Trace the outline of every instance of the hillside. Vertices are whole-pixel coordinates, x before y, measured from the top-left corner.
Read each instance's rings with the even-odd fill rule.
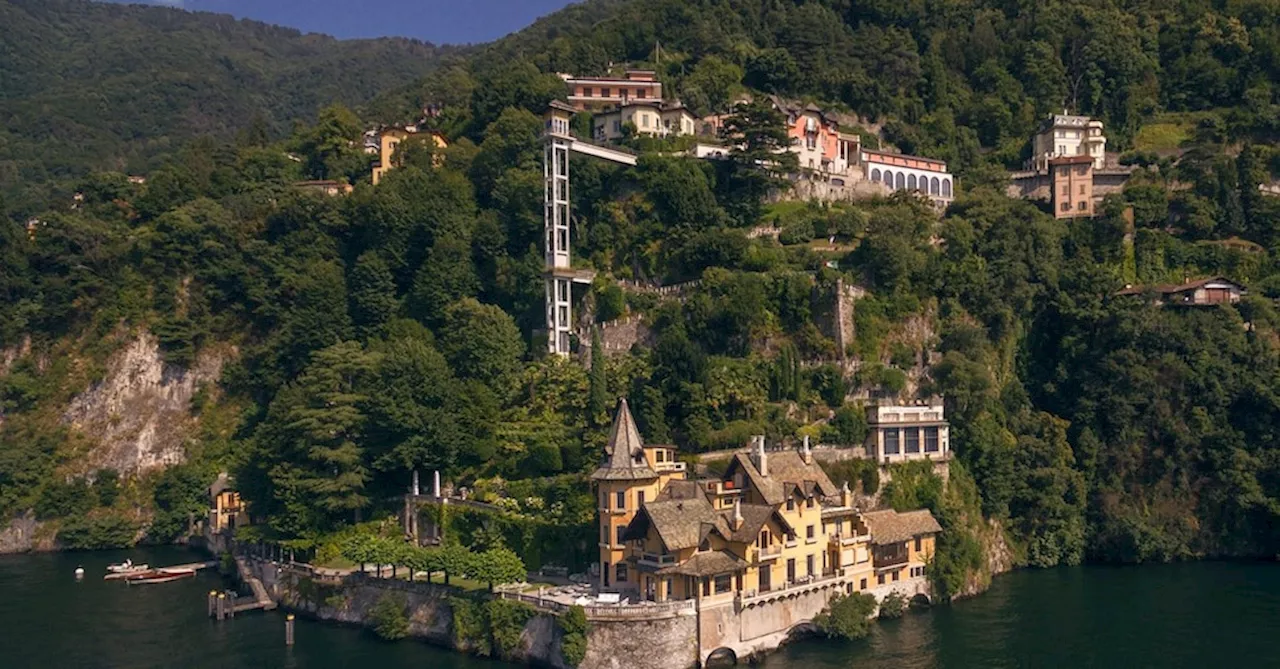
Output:
[[[739,446],[752,434],[852,446],[867,433],[861,405],[874,397],[944,396],[956,455],[946,493],[928,471],[900,470],[881,496],[898,508],[930,507],[945,529],[932,573],[945,598],[981,581],[986,528],[1002,527],[1017,564],[1047,566],[1093,560],[1140,562],[1219,556],[1275,556],[1280,515],[1280,312],[1280,201],[1259,189],[1280,174],[1276,137],[1280,23],[1273,3],[1179,5],[1073,2],[1021,8],[990,1],[947,3],[710,1],[584,3],[378,96],[362,118],[333,106],[283,139],[261,135],[193,141],[159,160],[143,185],[105,171],[78,183],[84,201],[51,200],[30,234],[12,222],[0,229],[0,492],[0,512],[104,531],[123,526],[162,541],[180,532],[173,520],[198,509],[209,472],[226,467],[262,518],[259,537],[322,550],[358,519],[385,513],[414,470],[443,469],[449,478],[586,537],[558,560],[582,566],[593,502],[583,480],[602,444],[612,398],[627,396],[646,439],[694,453]],[[640,342],[583,363],[544,355],[542,111],[566,90],[555,72],[598,73],[626,61],[654,66],[666,86],[701,113],[724,110],[740,93],[776,92],[840,107],[882,124],[889,144],[948,161],[959,178],[959,197],[942,213],[911,193],[840,203],[762,201],[780,183],[782,116],[763,103],[739,109],[730,122],[744,148],[714,162],[644,151],[633,169],[574,159],[574,259],[599,278],[574,298],[579,349],[593,348],[595,322],[629,317]],[[1057,219],[1041,205],[1005,195],[1006,172],[1030,153],[1028,137],[1045,112],[1067,106],[1102,120],[1133,176],[1089,218]],[[150,341],[149,378],[182,379],[215,353],[223,371],[216,389],[180,385],[192,406],[177,467],[114,472],[110,463],[151,460],[99,457],[114,425],[148,425],[147,415],[76,422],[67,411],[116,386],[117,350]],[[368,165],[357,144],[366,123],[401,118],[429,103],[451,147],[403,146],[399,167],[376,187],[362,178],[348,197],[322,197],[289,187],[293,181]],[[1241,302],[1200,309],[1159,306],[1125,284],[1151,286],[1223,274],[1249,289]],[[88,495],[118,475],[132,496]],[[873,487],[867,472],[844,471],[854,486]],[[777,238],[748,231],[778,226]]]
[[[224,139],[253,125],[277,137],[288,131],[295,120],[312,119],[320,107],[336,102],[354,106],[431,70],[442,51],[428,44],[400,39],[341,41],[223,15],[186,12],[170,8],[103,4],[81,0],[5,0],[0,3],[0,191],[25,208],[39,203],[44,182],[84,175],[89,169],[144,173],[192,137],[210,135]]]

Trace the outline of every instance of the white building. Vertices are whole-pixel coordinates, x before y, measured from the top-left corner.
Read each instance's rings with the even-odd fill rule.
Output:
[[[891,191],[904,190],[917,191],[926,195],[938,206],[945,206],[951,202],[954,196],[953,178],[947,170],[945,162],[928,158],[866,150],[861,151],[864,176],[869,182],[882,184]]]
[[[944,410],[941,400],[936,399],[913,404],[868,406],[867,418],[870,431],[866,447],[867,455],[879,463],[901,462],[912,460],[945,460],[949,458],[949,426],[944,417]]]
[[[1092,157],[1094,169],[1103,169],[1105,165],[1105,155],[1106,139],[1103,133],[1103,123],[1085,116],[1069,115],[1064,112],[1062,115],[1055,114],[1046,119],[1033,139],[1032,155],[1030,169],[1040,172],[1048,171],[1048,161],[1054,158],[1083,155]]]
[[[697,117],[680,102],[664,102],[660,100],[631,101],[618,107],[595,115],[593,119],[593,137],[597,142],[614,141],[624,138],[624,126],[628,123],[633,124],[638,134],[657,137],[694,135],[696,131]]]

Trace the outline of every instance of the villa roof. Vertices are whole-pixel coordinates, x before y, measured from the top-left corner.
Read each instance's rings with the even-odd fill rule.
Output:
[[[211,498],[215,498],[221,493],[227,490],[234,490],[234,485],[227,472],[221,472],[213,483],[209,486],[208,493]]]
[[[732,534],[727,519],[715,510],[704,495],[685,499],[667,499],[646,503],[632,521],[624,535],[627,540],[644,538],[650,525],[655,529],[666,548],[673,551],[688,548],[697,547],[713,529],[726,538]]]
[[[716,551],[697,554],[680,564],[660,569],[655,573],[662,575],[673,574],[687,575],[697,577],[706,576],[711,576],[743,570],[748,566],[746,562],[737,556],[727,551]]]
[[[776,515],[780,523],[784,528],[793,529],[777,511],[776,507],[767,505],[741,504],[739,508],[743,521],[741,526],[736,530],[732,530],[733,509],[722,510],[721,514],[725,519],[730,531],[730,535],[726,537],[730,541],[742,543],[750,543],[756,540],[767,521]]]
[[[875,545],[885,545],[907,541],[921,535],[939,533],[942,529],[929,510],[925,509],[901,513],[891,509],[864,513],[862,517],[868,528],[871,536],[871,543]]]
[[[737,453],[730,465],[730,469],[736,466],[742,469],[754,487],[758,490],[768,504],[775,506],[782,503],[797,490],[803,491],[805,495],[828,496],[835,494],[839,491],[815,460],[807,464],[798,452],[788,451],[774,451],[766,453],[768,476],[762,476],[747,453]]]
[[[574,107],[563,101],[557,99],[550,102],[549,105],[550,108],[571,113],[575,113],[578,111]]]
[[[644,444],[624,397],[619,403],[606,449],[606,459],[592,475],[592,480],[647,480],[657,478],[657,474],[651,469],[644,455]]]

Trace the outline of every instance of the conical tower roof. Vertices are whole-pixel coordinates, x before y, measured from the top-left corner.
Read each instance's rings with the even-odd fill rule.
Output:
[[[591,477],[595,480],[643,480],[657,478],[657,474],[651,469],[644,456],[644,445],[625,397],[619,403],[606,449],[606,459]]]

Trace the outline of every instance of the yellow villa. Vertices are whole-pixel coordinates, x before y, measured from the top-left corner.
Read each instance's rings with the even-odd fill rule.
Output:
[[[372,174],[372,184],[377,185],[385,175],[389,171],[395,167],[394,156],[401,143],[414,138],[428,138],[433,142],[435,149],[443,149],[448,147],[448,143],[443,134],[436,131],[420,131],[414,126],[407,127],[394,127],[386,128],[379,133],[377,141],[379,160],[373,167]],[[439,155],[434,162],[439,163]]]
[[[928,510],[899,513],[892,510],[864,511],[856,507],[849,487],[837,488],[816,461],[806,442],[802,449],[766,450],[763,436],[754,438],[751,450],[735,454],[721,477],[691,479],[684,463],[676,461],[673,446],[645,446],[624,399],[619,404],[603,463],[592,475],[599,505],[600,531],[599,587],[603,591],[624,594],[633,602],[665,602],[693,600],[704,617],[721,609],[715,618],[748,616],[748,609],[806,589],[822,596],[865,591],[882,594],[893,588],[917,594],[927,587],[924,570],[933,553],[935,537],[942,530]],[[743,640],[787,629],[813,614],[806,609],[767,607],[755,619],[741,618],[735,638]]]

